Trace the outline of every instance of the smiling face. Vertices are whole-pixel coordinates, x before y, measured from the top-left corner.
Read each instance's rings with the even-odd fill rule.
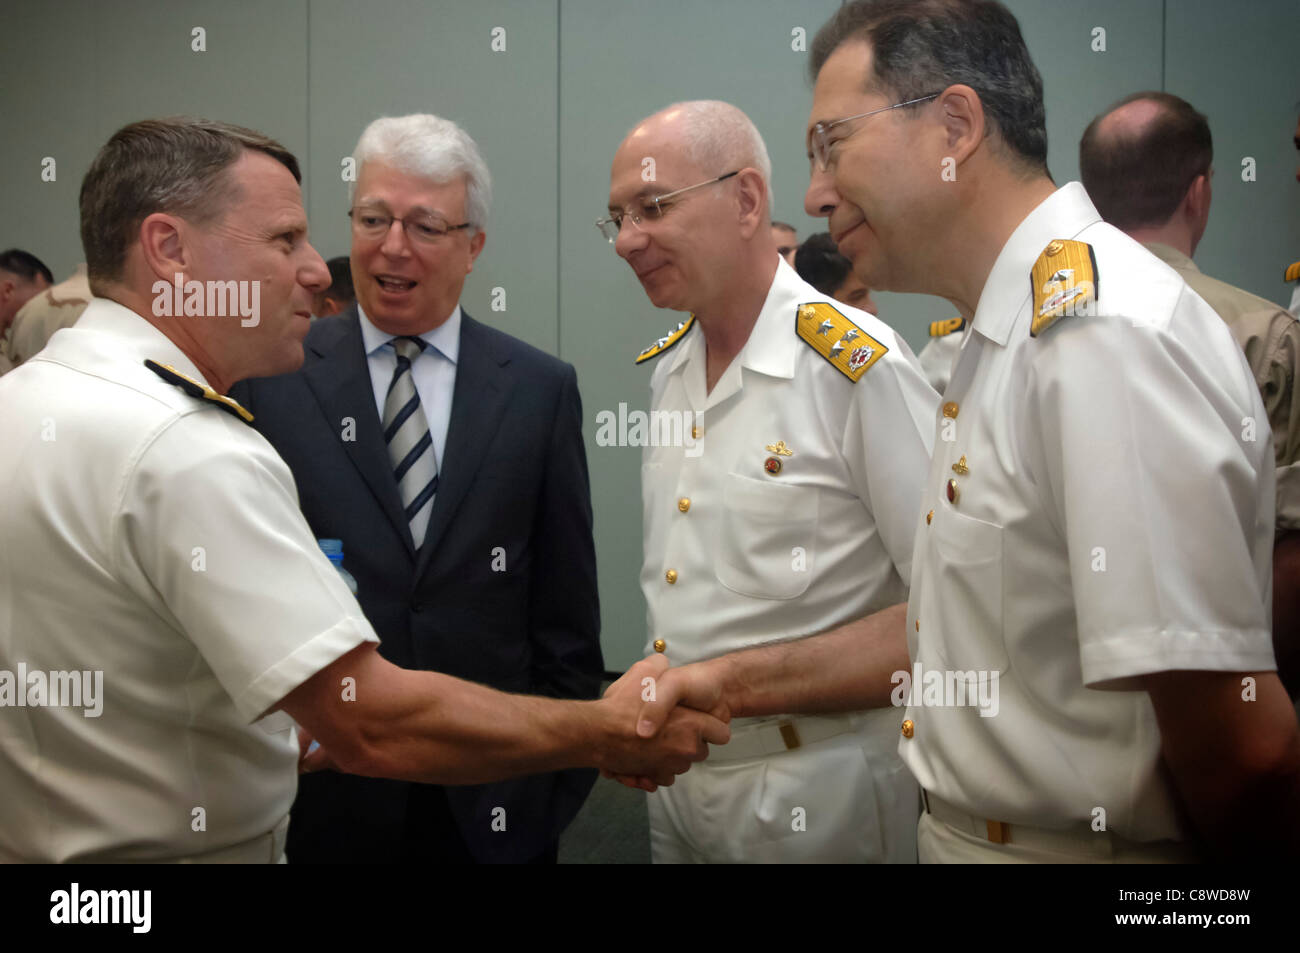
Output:
[[[734,261],[742,246],[735,214],[727,215],[734,205],[728,198],[736,187],[735,178],[693,190],[661,204],[663,215],[657,220],[644,219],[639,227],[626,218],[615,244],[616,253],[629,263],[653,305],[679,311],[700,312],[724,293],[728,261]],[[612,166],[609,205],[611,215],[623,209],[640,210],[649,199],[701,183],[732,170],[728,169],[702,169],[684,157],[671,115],[649,119],[630,134],[616,153]],[[645,157],[654,158],[655,181],[647,182],[642,177]]]
[[[898,291],[919,290],[926,265],[926,236],[942,225],[945,183],[941,177],[944,135],[942,125],[928,120],[921,112],[938,109],[934,100],[914,106],[890,110],[838,125],[830,131],[831,148],[826,172],[811,158],[811,181],[805,197],[805,211],[810,215],[828,218],[828,229],[841,254],[850,259],[858,276],[871,288]],[[871,70],[871,49],[866,42],[847,42],[827,59],[817,79],[807,135],[818,121],[828,122],[892,105],[896,100],[873,88],[864,91],[864,80]]]
[[[485,234],[472,228],[452,231],[428,244],[411,240],[399,222],[394,221],[383,236],[369,239],[352,229],[351,268],[357,299],[366,316],[380,329],[394,335],[420,335],[445,322],[459,302],[464,283],[485,243]],[[467,181],[463,178],[440,184],[415,174],[407,173],[375,159],[365,163],[359,175],[352,207],[375,207],[396,218],[429,214],[451,227],[466,222]]]

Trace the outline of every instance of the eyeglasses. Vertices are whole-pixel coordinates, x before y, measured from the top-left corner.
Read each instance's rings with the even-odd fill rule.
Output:
[[[433,244],[451,232],[470,227],[468,222],[457,225],[449,225],[438,217],[425,213],[399,218],[391,215],[387,210],[377,207],[356,207],[348,211],[354,233],[370,239],[380,238],[388,233],[394,221],[400,222],[407,237],[413,241],[425,244]]]
[[[811,134],[811,148],[810,157],[815,158],[821,171],[827,171],[830,155],[830,150],[833,145],[848,138],[852,132],[832,141],[829,132],[836,126],[883,112],[933,99],[939,96],[940,92],[929,95],[869,111],[864,113],[827,122],[819,122],[814,125]]]
[[[595,224],[611,245],[618,239],[624,219],[630,220],[634,226],[641,228],[643,223],[656,221],[662,218],[668,207],[663,203],[685,193],[726,180],[738,174],[740,170],[736,170],[715,178],[662,195],[641,200],[641,208],[638,213],[627,209],[611,211],[609,218],[598,219]]]

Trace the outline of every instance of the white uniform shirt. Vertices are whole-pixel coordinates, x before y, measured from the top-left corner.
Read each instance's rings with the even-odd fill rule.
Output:
[[[648,446],[643,457],[645,556],[641,580],[648,607],[649,650],[661,637],[674,664],[683,664],[780,638],[812,634],[906,599],[916,513],[928,460],[937,398],[899,338],[874,316],[838,303],[833,306],[889,350],[855,383],[796,335],[796,313],[800,303],[829,301],[782,261],[747,343],[707,395],[704,334],[695,326],[657,361],[651,384],[653,410],[685,413],[703,432],[694,447]],[[793,453],[785,457],[766,448],[783,441]],[[768,457],[782,461],[775,476],[764,469]]]
[[[931,339],[922,349],[918,356],[919,363],[930,385],[942,395],[951,377],[952,369],[966,332],[962,331]]]
[[[1246,361],[1220,318],[1175,272],[1101,219],[1080,185],[1071,182],[1044,202],[1013,232],[989,275],[939,414],[934,456],[919,525],[907,629],[912,660],[925,671],[986,671],[999,673],[997,714],[981,718],[979,707],[929,707],[915,702],[906,710],[915,734],[900,739],[900,753],[923,787],[976,816],[1048,829],[1089,821],[1104,807],[1108,830],[1138,841],[1180,838],[1169,781],[1160,765],[1160,736],[1152,704],[1135,676],[1179,669],[1234,671],[1271,670],[1270,603],[1274,502],[1272,444],[1266,415]],[[1055,238],[1089,243],[1096,257],[1097,316],[1067,316],[1031,339],[1031,266]],[[957,502],[948,502],[948,480],[957,481]]]
[[[358,605],[319,548],[299,510],[290,470],[257,431],[213,404],[187,395],[142,365],[147,357],[200,381],[201,374],[177,347],[145,320],[117,303],[95,298],[75,328],[59,331],[43,351],[0,382],[0,540],[0,672],[102,671],[102,712],[89,718],[84,707],[19,707],[0,698],[0,857],[34,861],[111,861],[191,857],[264,836],[286,816],[296,793],[297,747],[291,720],[282,713],[258,719],[306,679],[363,641],[378,641]]]

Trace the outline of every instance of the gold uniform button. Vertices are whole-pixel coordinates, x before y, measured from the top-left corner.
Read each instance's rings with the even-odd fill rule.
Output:
[[[1048,257],[1053,257],[1059,254],[1064,250],[1065,246],[1063,242],[1059,240],[1052,240],[1046,248],[1046,253]]]
[[[669,569],[665,574],[666,581],[670,584],[675,584],[679,575],[675,569]]]
[[[919,631],[919,619],[918,617],[915,621],[915,629],[918,633]]]
[[[684,497],[678,500],[677,506],[680,512],[685,513],[689,510],[691,503],[689,498]]]
[[[912,738],[914,734],[914,724],[911,719],[907,719],[902,722],[901,731],[904,738]]]
[[[656,639],[653,644],[654,651],[658,653],[663,653],[666,648],[666,642],[662,639]]]
[[[955,419],[958,415],[959,410],[959,406],[957,402],[950,401],[943,404],[942,413],[945,418]]]
[[[697,426],[693,426],[691,432],[692,438],[698,440],[702,436],[704,431],[701,427]]]
[[[932,521],[934,513],[934,510],[930,510],[927,514],[926,520],[928,526]]]

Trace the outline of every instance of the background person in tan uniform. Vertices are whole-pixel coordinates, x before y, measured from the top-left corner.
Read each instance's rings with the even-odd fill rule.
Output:
[[[0,254],[0,374],[5,373],[17,364],[11,354],[9,329],[19,310],[32,298],[53,283],[52,274],[46,265],[32,254],[18,249],[10,249]]]
[[[1277,304],[1201,272],[1192,259],[1207,226],[1211,207],[1212,137],[1206,117],[1186,101],[1170,93],[1147,91],[1128,96],[1089,123],[1080,143],[1080,167],[1084,186],[1104,219],[1124,231],[1167,264],[1221,316],[1244,351],[1266,407],[1273,435],[1277,475],[1277,526],[1279,534],[1300,529],[1300,393],[1296,379],[1300,364],[1300,321]],[[1292,626],[1278,617],[1275,627],[1279,673],[1293,698],[1298,688],[1294,649],[1283,651],[1283,644],[1295,645],[1285,634]],[[1275,599],[1289,601],[1298,586],[1284,566],[1285,558],[1274,557],[1287,578],[1275,580]],[[1274,613],[1288,619],[1297,615],[1278,606]],[[1293,545],[1281,535],[1279,546]]]
[[[92,297],[85,267],[82,263],[71,277],[47,289],[30,300],[18,311],[9,334],[9,355],[15,367],[29,359],[43,348],[56,331],[74,325]]]

